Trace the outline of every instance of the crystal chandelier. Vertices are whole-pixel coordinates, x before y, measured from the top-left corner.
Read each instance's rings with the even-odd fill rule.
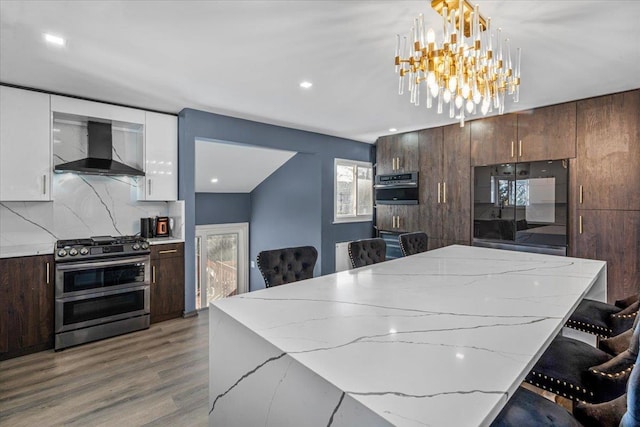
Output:
[[[518,102],[519,98],[521,49],[517,49],[514,69],[512,63],[509,39],[502,40],[502,32],[500,28],[492,35],[490,18],[485,19],[479,12],[479,5],[474,7],[466,0],[432,0],[431,5],[442,17],[443,34],[438,40],[432,28],[425,32],[423,14],[415,18],[410,37],[411,44],[407,37],[397,37],[395,68],[399,76],[399,94],[403,94],[408,81],[408,90],[410,94],[410,102],[416,106],[420,105],[420,88],[424,82],[426,94],[426,107],[431,109],[434,101],[437,105],[437,113],[442,114],[445,104],[449,104],[449,115],[452,119],[457,115],[463,128],[466,114],[476,114],[478,109],[485,115],[497,109],[499,115],[504,113],[505,93],[513,97],[513,102]],[[493,42],[495,36],[495,47]]]

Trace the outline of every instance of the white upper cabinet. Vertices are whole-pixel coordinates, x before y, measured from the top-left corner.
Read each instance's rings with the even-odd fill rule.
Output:
[[[150,201],[177,201],[177,117],[171,115],[149,112],[145,112],[146,117],[145,126],[145,159],[144,163],[146,176],[142,178],[139,187],[138,199]]]
[[[0,86],[0,201],[51,201],[51,171],[52,167],[50,95],[42,93],[3,86]]]

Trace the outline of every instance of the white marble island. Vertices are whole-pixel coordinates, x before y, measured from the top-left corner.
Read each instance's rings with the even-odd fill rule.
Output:
[[[473,426],[489,424],[508,399],[585,294],[603,300],[606,287],[606,266],[605,262],[463,246],[452,246],[405,258],[233,297],[213,303],[210,308],[210,380],[209,395],[210,425],[221,426],[426,426]]]

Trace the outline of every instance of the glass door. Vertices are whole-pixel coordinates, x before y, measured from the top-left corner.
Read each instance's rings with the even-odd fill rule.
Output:
[[[248,224],[237,224],[196,226],[196,263],[197,269],[196,288],[196,308],[205,308],[213,301],[242,293],[247,291],[248,261],[248,244],[247,240]]]

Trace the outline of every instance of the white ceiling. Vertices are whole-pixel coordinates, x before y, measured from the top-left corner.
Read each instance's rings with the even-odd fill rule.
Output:
[[[407,97],[397,95],[397,79],[392,68],[396,33],[407,33],[416,14],[423,12],[429,25],[439,28],[438,16],[430,7],[430,1],[102,1],[1,1],[0,6],[0,81],[118,103],[176,113],[186,107],[370,142],[394,127],[400,132],[452,123],[448,116],[411,106]],[[479,0],[481,14],[491,17],[495,26],[501,26],[516,47],[523,47],[521,103],[507,105],[506,111],[515,111],[640,87],[640,1],[520,0]],[[67,48],[53,48],[42,43],[42,32],[57,33],[68,40]],[[305,91],[297,86],[303,80],[313,81],[313,87]]]
[[[249,145],[214,142],[203,140],[196,140],[195,149],[195,192],[200,193],[204,192],[221,193],[249,193],[266,178],[296,154],[296,152],[263,148]],[[214,183],[210,181],[215,178],[219,181]]]

